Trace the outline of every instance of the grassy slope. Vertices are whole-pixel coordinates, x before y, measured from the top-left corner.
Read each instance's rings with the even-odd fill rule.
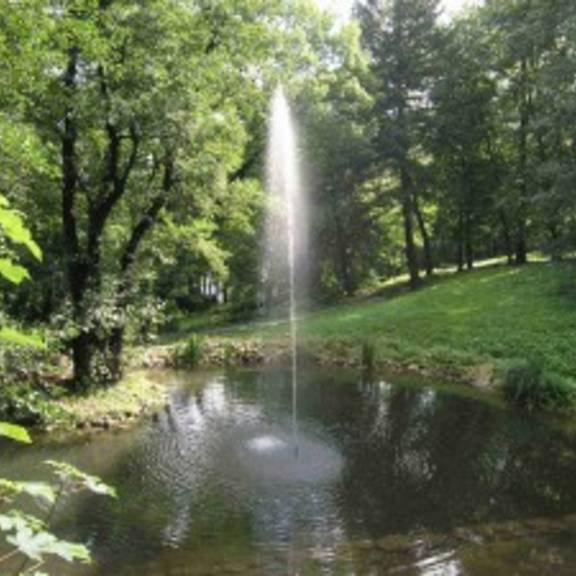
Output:
[[[435,363],[457,366],[475,364],[502,358],[528,358],[541,361],[546,368],[568,376],[576,374],[576,265],[573,261],[560,264],[538,263],[521,268],[499,267],[439,279],[417,291],[392,298],[373,298],[314,313],[301,321],[300,332],[309,345],[355,351],[363,341],[375,344],[377,358],[393,361]],[[271,326],[246,326],[242,329],[234,328],[220,335],[240,336],[284,337],[287,326],[280,324]]]

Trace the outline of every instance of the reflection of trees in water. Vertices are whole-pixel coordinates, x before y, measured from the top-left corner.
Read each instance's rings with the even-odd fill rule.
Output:
[[[343,490],[346,494],[343,499],[352,502],[347,507],[350,522],[363,525],[375,535],[388,532],[402,532],[419,527],[442,530],[459,524],[490,519],[505,519],[573,510],[576,505],[576,495],[568,479],[572,477],[576,463],[567,459],[566,454],[573,455],[573,450],[561,436],[523,416],[493,408],[476,401],[442,395],[429,390],[373,384],[357,389],[358,399],[348,403],[347,430],[351,438],[345,451],[347,465]]]
[[[240,460],[246,439],[268,434],[280,439],[290,422],[290,374],[266,371],[233,373],[228,382],[218,378],[200,391],[178,390],[155,423],[134,437],[122,451],[112,439],[100,444],[111,472],[106,479],[120,487],[120,501],[87,500],[73,528],[75,537],[97,542],[97,556],[116,574],[118,564],[139,566],[165,552],[167,546],[179,546],[189,554],[204,557],[208,549],[231,545],[249,552],[252,546],[288,541],[306,534],[326,548],[365,532],[376,537],[389,533],[406,532],[419,528],[442,531],[455,525],[576,511],[576,492],[571,484],[576,471],[574,451],[568,440],[527,416],[426,389],[360,381],[355,375],[304,372],[299,395],[303,434],[320,449],[337,453],[343,467],[331,480],[285,486],[259,478],[261,462]]]

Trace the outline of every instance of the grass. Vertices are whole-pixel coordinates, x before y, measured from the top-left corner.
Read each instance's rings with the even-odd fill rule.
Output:
[[[74,425],[78,427],[90,427],[103,428],[116,427],[125,422],[133,420],[162,406],[165,402],[167,394],[166,386],[152,378],[147,371],[137,371],[129,374],[116,385],[85,396],[68,396],[58,401],[58,405],[66,415],[62,422],[56,421],[51,424],[57,427],[61,424],[65,426]]]
[[[437,364],[459,368],[517,358],[533,360],[547,370],[565,376],[576,374],[576,264],[570,261],[556,264],[541,262],[521,267],[498,266],[459,274],[442,275],[418,290],[410,293],[396,291],[397,295],[367,298],[322,311],[312,313],[300,320],[299,329],[303,341],[310,347],[322,347],[337,354],[361,354],[361,345],[368,342],[374,347],[377,360]],[[288,328],[285,322],[266,324],[249,324],[218,331],[218,337],[281,340],[287,338]]]

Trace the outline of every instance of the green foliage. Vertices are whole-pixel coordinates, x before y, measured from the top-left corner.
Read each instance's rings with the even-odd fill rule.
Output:
[[[203,357],[204,351],[204,343],[202,337],[196,334],[193,334],[188,337],[187,341],[177,349],[176,356],[176,360],[178,365],[192,368],[198,366]]]
[[[55,556],[71,563],[77,561],[90,564],[90,553],[84,545],[72,543],[59,539],[45,529],[45,525],[34,516],[26,515],[18,511],[10,511],[8,515],[0,514],[0,531],[8,534],[6,538],[7,543],[13,546],[22,554],[31,560],[43,563],[46,556]]]
[[[86,489],[95,494],[116,497],[116,491],[102,482],[99,478],[84,473],[73,466],[64,463],[50,461],[46,463],[52,468],[57,480],[56,484],[40,482],[28,482],[0,479],[0,503],[11,507],[7,512],[0,514],[0,532],[4,533],[6,543],[12,547],[12,551],[0,558],[0,565],[8,560],[17,553],[25,558],[19,573],[28,573],[26,567],[29,561],[34,562],[34,570],[46,563],[47,557],[56,557],[70,563],[76,562],[91,563],[91,557],[88,548],[81,544],[68,542],[59,538],[50,531],[49,523],[56,507],[61,499],[69,495]],[[48,505],[49,511],[46,519],[22,512],[20,508],[15,507],[22,496],[30,497],[41,507]],[[0,434],[19,442],[29,443],[30,439],[25,429],[9,424],[0,422]]]
[[[8,201],[4,196],[0,194],[0,224],[4,237],[11,241],[13,244],[25,246],[32,255],[38,260],[42,260],[42,254],[40,248],[34,241],[30,232],[24,223],[23,219],[19,213],[13,209],[11,209]]]
[[[361,364],[362,368],[369,371],[374,369],[375,365],[376,355],[376,349],[374,343],[370,342],[363,342],[361,349]]]
[[[504,398],[509,402],[527,409],[554,409],[569,408],[573,406],[576,400],[576,383],[560,375],[544,371],[542,366],[532,361],[522,359],[505,362],[501,367],[501,387]]]
[[[576,268],[572,261],[560,264],[532,264],[524,268],[510,268],[502,265],[459,275],[450,273],[446,278],[439,278],[420,290],[408,293],[395,285],[385,286],[377,296],[314,312],[300,322],[299,335],[304,344],[321,349],[330,347],[354,352],[345,358],[358,362],[358,343],[370,338],[374,345],[378,359],[402,365],[439,366],[465,376],[472,365],[494,364],[503,359],[520,357],[537,359],[547,372],[556,373],[566,378],[572,377],[574,369],[573,350],[576,345],[576,336],[572,327],[576,321],[574,280]],[[232,326],[226,331],[219,329],[218,336],[285,338],[288,334],[288,325],[282,323],[272,326],[250,324],[238,329]]]
[[[61,483],[68,490],[72,491],[87,490],[95,494],[116,498],[117,496],[115,489],[103,483],[101,479],[95,476],[89,475],[81,471],[72,465],[67,463],[54,461],[47,461],[46,463],[52,470]]]
[[[0,436],[3,436],[15,441],[25,443],[31,443],[30,437],[26,429],[20,426],[12,424],[5,422],[0,422]]]
[[[24,482],[12,481],[4,479],[0,479],[0,500],[4,501],[14,499],[14,497],[25,494],[34,498],[40,499],[52,505],[56,500],[56,494],[53,487],[47,483],[37,482]]]
[[[228,307],[249,314],[257,311],[261,293],[260,246],[265,200],[264,172],[266,124],[270,95],[279,81],[284,82],[293,102],[309,167],[313,249],[310,276],[313,298],[324,303],[367,290],[409,265],[412,278],[445,263],[472,268],[480,258],[504,255],[521,263],[528,248],[540,248],[559,260],[576,247],[574,126],[565,120],[576,113],[573,79],[576,73],[576,4],[569,2],[495,0],[452,21],[438,20],[438,0],[367,0],[358,6],[358,21],[339,27],[310,0],[260,0],[208,2],[193,8],[177,0],[63,3],[56,11],[47,0],[3,1],[0,19],[0,274],[4,281],[0,339],[14,347],[42,344],[23,327],[45,323],[55,327],[56,352],[73,354],[79,390],[119,377],[124,342],[148,342],[167,311],[172,318],[214,305],[203,280],[215,282]],[[532,348],[525,337],[508,345],[504,338],[488,338],[460,327],[467,353],[507,354],[510,348]],[[414,331],[412,348],[433,347],[425,336],[435,333],[425,309],[423,329]],[[556,351],[543,353],[567,373],[566,354]],[[439,334],[438,349],[448,349],[460,339]],[[452,315],[450,300],[442,303]]]
[[[0,328],[0,340],[7,344],[15,345],[23,347],[42,349],[47,346],[40,336],[24,332],[11,327],[3,326],[5,327]]]
[[[0,418],[6,418],[13,422],[18,422],[25,425],[41,426],[58,419],[64,415],[63,410],[58,406],[58,388],[52,390],[35,383],[26,381],[26,374],[22,372],[19,380],[10,384],[4,384],[0,398]]]

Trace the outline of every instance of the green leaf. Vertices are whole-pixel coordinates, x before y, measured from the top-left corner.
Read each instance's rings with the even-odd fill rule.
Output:
[[[15,284],[20,284],[24,280],[30,278],[28,271],[23,267],[15,263],[7,258],[0,258],[0,276],[2,276],[7,280]]]
[[[0,514],[0,530],[5,532],[21,530],[22,529],[29,528],[35,531],[39,531],[44,530],[45,526],[43,521],[34,516],[25,514],[17,510],[12,510],[7,514]]]
[[[18,531],[13,535],[8,537],[7,541],[16,547],[19,551],[33,560],[41,561],[44,555],[55,555],[69,562],[73,562],[78,560],[84,563],[90,563],[90,554],[87,548],[83,545],[59,540],[53,534],[43,531],[35,532],[27,528]]]
[[[84,563],[90,563],[91,559],[88,549],[83,545],[60,540],[53,534],[47,531],[43,522],[34,516],[24,514],[16,510],[12,510],[7,515],[0,515],[0,530],[11,533],[5,540],[16,547],[18,551],[35,561],[44,561],[43,555],[52,555],[57,556],[69,562],[80,561]]]
[[[46,345],[41,338],[35,335],[27,334],[13,328],[7,327],[2,327],[0,330],[0,340],[12,344],[27,347],[32,347],[42,349],[46,349]]]
[[[41,482],[24,482],[12,481],[5,479],[0,479],[0,496],[3,492],[10,498],[22,494],[26,494],[35,498],[39,498],[44,500],[51,504],[55,503],[56,495],[53,488],[49,484]]]
[[[18,442],[29,444],[32,442],[30,437],[26,429],[20,426],[15,425],[3,422],[0,422],[0,435],[11,439]]]
[[[34,241],[30,232],[25,225],[21,216],[15,211],[8,208],[4,198],[4,202],[0,203],[0,227],[3,229],[4,233],[12,242],[26,246],[32,255],[38,260],[42,261],[42,253],[40,248]]]
[[[46,464],[51,467],[58,478],[63,482],[72,484],[74,488],[81,489],[86,489],[93,493],[117,498],[116,490],[106,484],[99,478],[85,473],[79,470],[75,467],[67,463],[54,461],[46,461]]]

